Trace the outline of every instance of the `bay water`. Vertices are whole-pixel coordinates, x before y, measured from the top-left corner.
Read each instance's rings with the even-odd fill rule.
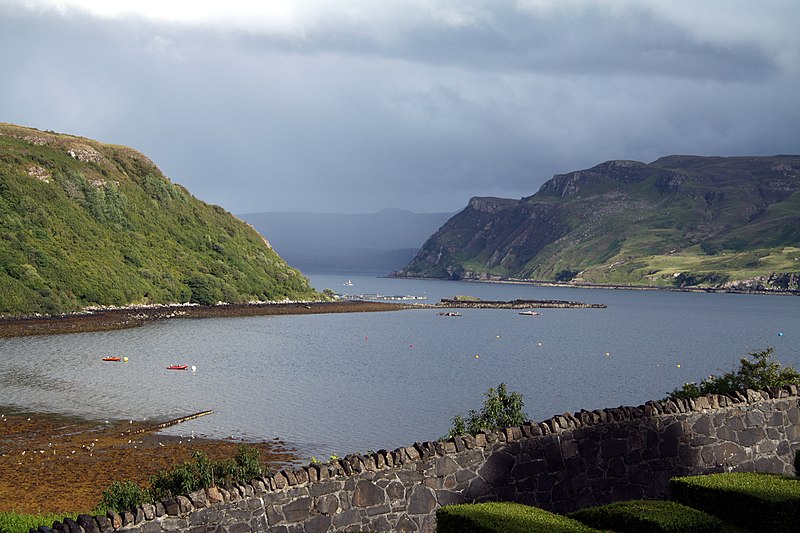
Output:
[[[489,300],[552,299],[607,304],[606,309],[543,309],[540,316],[524,316],[507,309],[461,309],[462,317],[442,317],[433,308],[393,312],[205,319],[170,319],[130,330],[0,339],[0,408],[78,416],[96,420],[126,419],[159,421],[209,409],[215,414],[170,428],[165,432],[251,440],[280,439],[295,447],[305,457],[389,449],[446,435],[453,416],[481,407],[486,390],[502,382],[525,397],[525,413],[535,421],[568,411],[639,404],[661,397],[683,383],[737,368],[740,356],[772,345],[778,361],[800,367],[800,297],[538,287],[530,285],[395,279],[366,275],[308,274],[314,287],[342,293],[426,297],[429,303],[460,294]],[[129,358],[128,363],[106,363],[101,358],[111,355]],[[186,364],[195,371],[168,371],[170,364]]]

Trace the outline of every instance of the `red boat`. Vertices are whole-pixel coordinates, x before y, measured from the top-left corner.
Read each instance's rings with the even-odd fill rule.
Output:
[[[112,362],[117,362],[121,361],[121,358],[119,357],[114,356],[108,356],[110,357],[105,357],[101,360],[105,361]]]
[[[188,366],[189,365],[171,365],[167,367],[165,367],[169,370],[187,370]]]

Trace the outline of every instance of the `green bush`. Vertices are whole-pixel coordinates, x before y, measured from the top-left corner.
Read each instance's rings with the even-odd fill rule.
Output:
[[[116,481],[103,491],[97,511],[102,513],[108,510],[113,510],[117,512],[125,511],[136,507],[149,500],[148,492],[136,483],[132,481]]]
[[[453,425],[448,435],[450,437],[467,433],[474,435],[481,431],[488,430],[494,430],[523,424],[528,418],[522,411],[524,404],[523,396],[515,391],[508,394],[505,383],[500,383],[497,389],[489,388],[485,394],[486,399],[480,412],[471,409],[466,420],[458,414],[452,420]]]
[[[676,388],[665,399],[683,399],[694,398],[710,394],[725,394],[730,395],[736,391],[744,392],[748,389],[764,389],[792,384],[800,384],[800,373],[794,368],[790,366],[783,368],[780,363],[771,359],[774,350],[771,346],[764,350],[751,352],[747,354],[753,360],[748,360],[747,356],[740,358],[740,368],[735,372],[731,371],[718,376],[712,375],[698,383],[694,382],[685,383],[682,387]]]
[[[193,453],[192,460],[181,463],[168,470],[163,470],[151,477],[149,489],[145,489],[131,481],[115,482],[103,491],[102,499],[97,508],[98,513],[110,509],[120,512],[130,509],[149,501],[155,501],[187,494],[205,488],[241,483],[247,483],[261,475],[264,471],[260,463],[260,451],[252,446],[241,444],[232,458],[220,461],[210,460],[204,453],[197,451]]]
[[[598,531],[575,520],[534,507],[515,503],[499,502],[486,502],[488,503],[443,506],[436,511],[437,533],[536,533],[540,532],[555,533],[590,532]]]
[[[178,465],[167,471],[161,471],[151,478],[149,493],[153,500],[172,498],[212,486],[239,483],[246,483],[261,475],[260,455],[258,449],[247,445],[240,445],[233,458],[221,461],[210,460],[206,455],[198,451],[193,454],[193,461],[187,461]]]
[[[613,530],[619,533],[711,533],[720,532],[722,525],[721,520],[703,512],[673,501],[655,500],[633,500],[585,509],[569,514],[568,516],[592,527]]]
[[[673,500],[706,512],[736,525],[757,531],[796,531],[798,518],[800,514],[800,481],[796,479],[772,474],[738,472],[676,478],[670,479],[670,492]]]

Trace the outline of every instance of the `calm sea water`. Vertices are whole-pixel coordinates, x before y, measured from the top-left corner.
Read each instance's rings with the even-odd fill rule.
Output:
[[[734,369],[745,352],[773,345],[778,361],[800,367],[800,297],[545,288],[521,285],[391,279],[351,275],[353,286],[344,287],[347,276],[309,275],[315,288],[360,294],[426,295],[431,302],[458,294],[505,300],[517,298],[574,300],[609,305],[607,309],[544,309],[540,317],[521,316],[512,310],[462,310],[462,317],[438,317],[436,310],[424,309],[400,312],[163,321],[132,330],[10,339],[0,339],[0,405],[35,411],[61,413],[95,419],[166,419],[212,408],[216,414],[171,428],[168,432],[256,440],[283,439],[310,457],[396,447],[445,435],[453,415],[481,407],[485,390],[502,382],[525,396],[525,412],[535,421],[568,411],[637,404],[660,398],[683,382]],[[173,362],[197,367],[194,373],[165,370]],[[105,355],[128,356],[129,363],[102,363]]]

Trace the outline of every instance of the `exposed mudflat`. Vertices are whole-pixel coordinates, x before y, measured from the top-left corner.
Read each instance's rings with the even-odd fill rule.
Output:
[[[240,304],[232,304],[213,306],[169,306],[154,308],[131,308],[102,310],[89,313],[50,316],[12,317],[0,318],[0,337],[10,337],[114,330],[140,326],[150,321],[177,318],[202,318],[271,315],[364,312],[389,311],[404,309],[409,305],[393,303],[358,301],[339,301],[335,302]]]

